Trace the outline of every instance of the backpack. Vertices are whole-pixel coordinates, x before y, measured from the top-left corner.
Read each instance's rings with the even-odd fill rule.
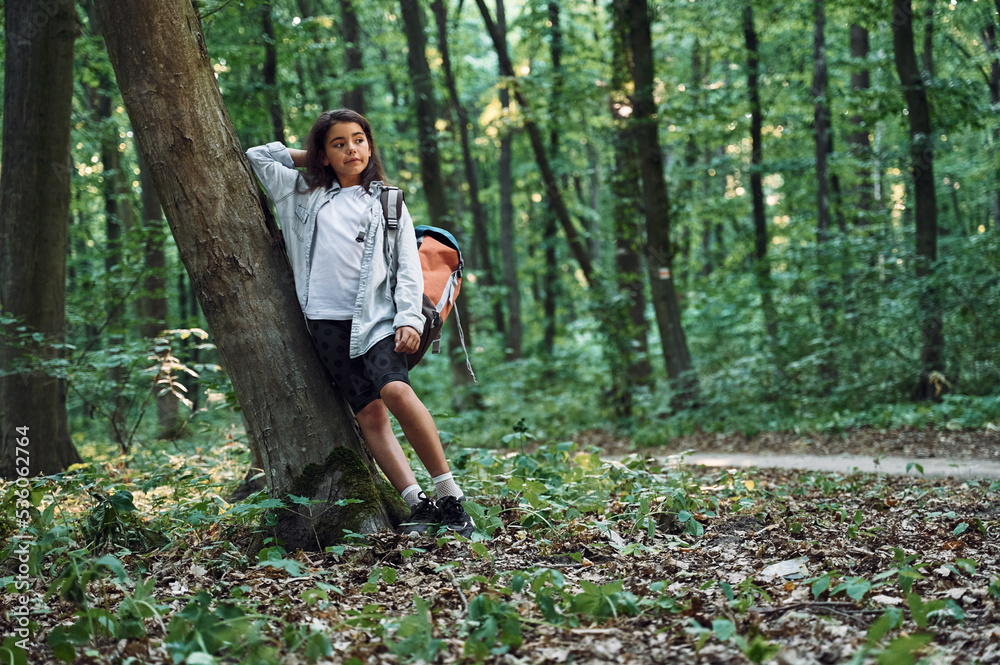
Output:
[[[462,348],[465,353],[469,372],[475,378],[465,345],[463,329],[455,303],[460,291],[464,264],[458,242],[450,232],[437,227],[422,225],[414,228],[424,284],[422,311],[425,323],[418,351],[407,355],[408,368],[412,369],[422,358],[430,347],[434,354],[440,353],[440,341],[443,324],[453,309],[459,322],[458,330]],[[394,240],[400,217],[402,213],[403,192],[395,187],[383,187],[381,194],[382,209],[390,239]]]

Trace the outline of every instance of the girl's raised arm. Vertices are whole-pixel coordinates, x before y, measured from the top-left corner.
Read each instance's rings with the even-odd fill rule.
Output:
[[[246,152],[247,158],[269,197],[276,202],[280,201],[292,194],[295,190],[300,173],[294,169],[296,164],[290,151],[280,142],[273,142],[268,144],[251,148]],[[297,153],[302,153],[302,160],[304,165],[304,151],[296,150]]]

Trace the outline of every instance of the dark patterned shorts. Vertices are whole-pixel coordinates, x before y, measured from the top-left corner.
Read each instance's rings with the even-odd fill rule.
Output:
[[[393,381],[402,381],[409,384],[406,354],[395,352],[395,336],[389,336],[379,341],[363,355],[357,358],[350,358],[351,321],[307,320],[314,343],[324,364],[330,373],[335,383],[345,394],[354,412],[358,413],[366,406],[380,397],[380,392],[385,385]]]

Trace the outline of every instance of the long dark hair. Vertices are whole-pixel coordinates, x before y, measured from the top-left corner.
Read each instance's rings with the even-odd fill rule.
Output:
[[[305,179],[309,189],[328,188],[338,181],[332,166],[323,164],[326,138],[331,127],[338,123],[356,123],[363,129],[371,151],[371,156],[365,169],[360,175],[360,183],[368,192],[372,182],[386,179],[372,134],[371,125],[361,114],[349,109],[339,109],[324,112],[317,118],[308,135],[306,147],[306,170]]]

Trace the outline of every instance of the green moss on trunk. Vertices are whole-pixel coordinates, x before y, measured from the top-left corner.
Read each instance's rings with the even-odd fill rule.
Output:
[[[383,524],[386,517],[394,525],[408,516],[408,510],[396,491],[373,472],[358,453],[346,447],[338,446],[332,450],[322,464],[308,464],[291,484],[289,494],[314,498],[321,485],[328,479],[341,491],[336,493],[339,499],[354,499],[362,502],[339,507],[316,504],[312,512],[317,515],[307,534],[299,532],[309,523],[285,511],[278,525],[279,535],[287,544],[300,547],[323,546],[342,540],[345,530],[360,533],[371,532]],[[302,506],[293,506],[301,513]]]

